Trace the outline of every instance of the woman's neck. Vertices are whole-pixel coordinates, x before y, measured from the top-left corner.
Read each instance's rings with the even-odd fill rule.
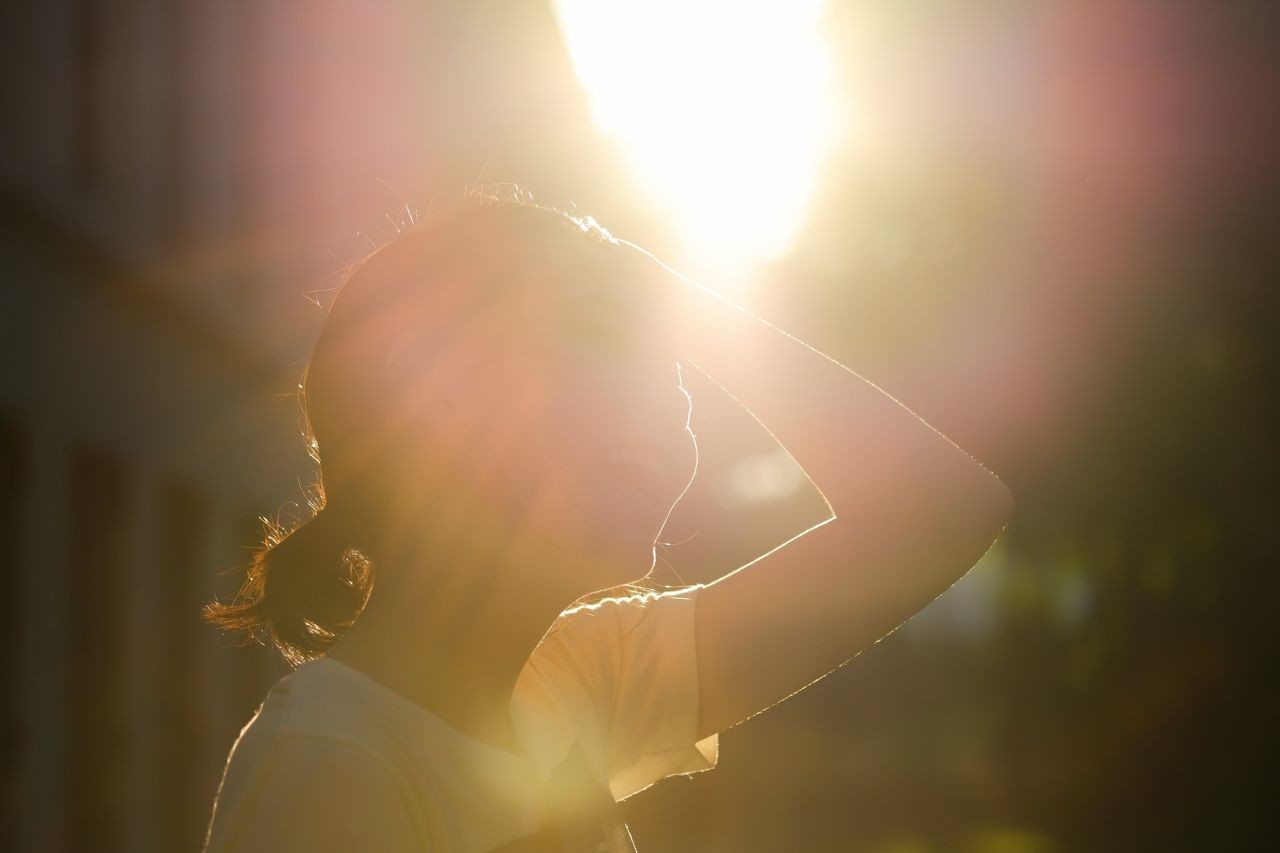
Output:
[[[535,647],[563,609],[582,591],[570,592],[547,580],[563,576],[563,566],[555,567],[488,563],[472,559],[449,563],[444,570],[439,565],[401,564],[388,567],[385,580],[378,579],[366,609],[327,655],[361,671],[388,688],[428,710],[468,736],[513,751],[519,751],[508,711],[516,680]]]

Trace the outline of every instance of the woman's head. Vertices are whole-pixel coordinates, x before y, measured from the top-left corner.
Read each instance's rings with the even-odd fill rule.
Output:
[[[322,653],[365,606],[376,570],[380,585],[402,572],[470,572],[474,583],[555,584],[577,595],[637,579],[651,568],[654,540],[693,473],[696,454],[688,422],[689,399],[679,382],[676,350],[666,334],[653,264],[635,249],[615,241],[593,222],[527,203],[468,200],[373,253],[354,269],[336,295],[309,362],[301,389],[309,446],[322,471],[315,487],[317,517],[294,531],[275,530],[255,556],[238,602],[210,607],[210,618],[225,626],[272,638],[293,662]],[[512,576],[525,563],[560,565],[555,577]],[[396,564],[415,554],[412,570]]]

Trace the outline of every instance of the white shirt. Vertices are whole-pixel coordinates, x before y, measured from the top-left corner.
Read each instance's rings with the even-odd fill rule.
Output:
[[[220,787],[206,845],[207,853],[355,850],[378,852],[480,853],[533,836],[542,828],[546,788],[556,770],[575,762],[618,802],[663,778],[713,768],[718,758],[718,735],[697,739],[698,683],[694,614],[699,585],[679,590],[613,599],[565,613],[534,651],[517,679],[510,704],[521,755],[467,737],[437,716],[344,664],[324,658],[306,664],[278,682],[233,746]]]

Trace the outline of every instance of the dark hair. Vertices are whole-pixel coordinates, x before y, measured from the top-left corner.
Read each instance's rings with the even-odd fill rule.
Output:
[[[468,193],[451,207],[426,218],[349,269],[334,298],[297,390],[307,451],[320,468],[304,496],[311,516],[286,523],[263,518],[264,536],[244,570],[243,585],[231,603],[212,602],[204,607],[207,621],[260,643],[272,642],[294,667],[327,651],[362,612],[373,590],[376,543],[362,541],[376,523],[379,506],[361,488],[362,475],[393,463],[402,411],[395,383],[353,381],[373,365],[387,365],[397,342],[359,332],[374,318],[386,318],[413,308],[413,300],[438,287],[441,279],[490,299],[526,279],[539,264],[562,276],[595,245],[617,242],[591,218],[534,204],[525,192],[488,189]]]

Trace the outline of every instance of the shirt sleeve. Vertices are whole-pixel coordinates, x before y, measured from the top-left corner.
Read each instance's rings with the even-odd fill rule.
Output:
[[[568,613],[536,649],[519,682],[516,694],[526,699],[525,729],[536,741],[544,766],[552,767],[574,742],[580,745],[595,775],[605,784],[618,802],[665,778],[714,768],[718,759],[718,735],[698,738],[699,697],[695,620],[698,585],[673,591],[610,599]]]

